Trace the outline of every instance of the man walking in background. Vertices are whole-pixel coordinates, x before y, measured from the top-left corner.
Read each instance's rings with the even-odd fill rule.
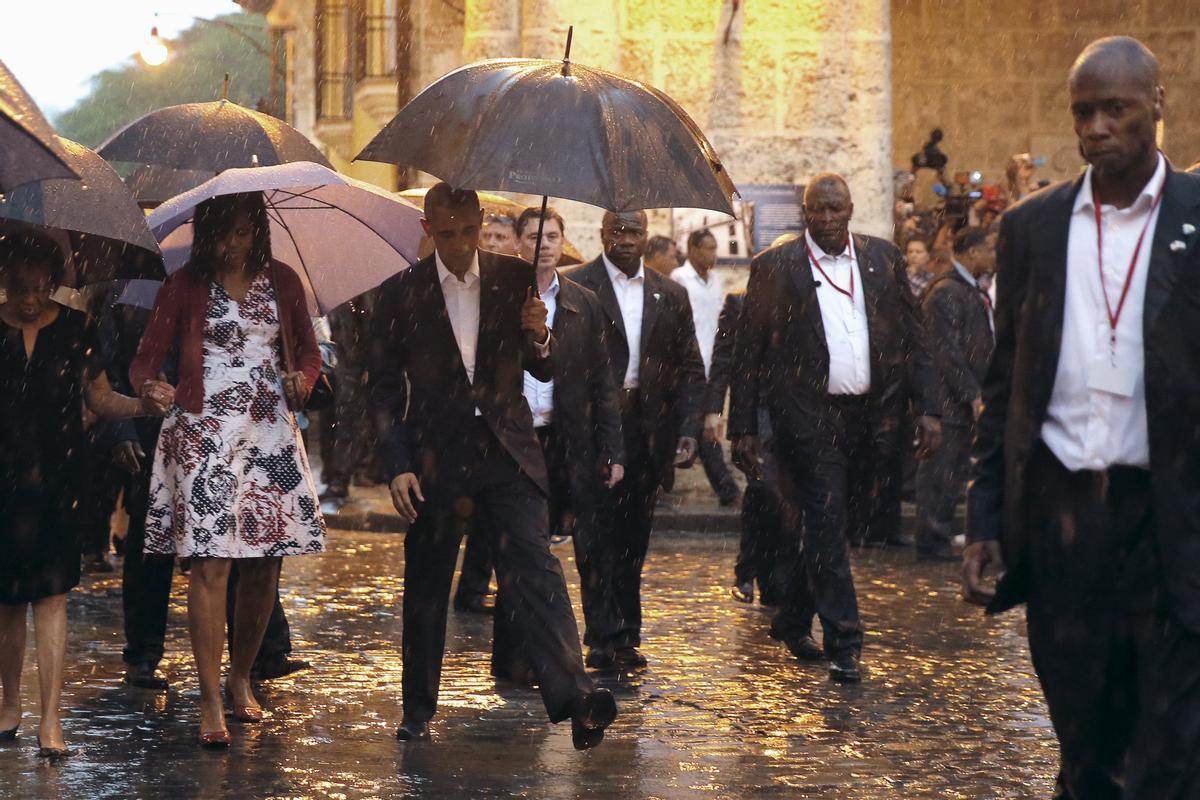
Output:
[[[993,271],[995,264],[995,237],[983,228],[968,227],[956,234],[953,246],[953,269],[932,281],[923,299],[924,320],[929,332],[934,365],[941,384],[942,443],[938,451],[918,465],[916,484],[918,524],[916,549],[918,558],[945,561],[957,559],[952,547],[954,518],[965,488],[975,423],[982,409],[981,385],[994,345],[991,300],[978,283],[979,276]]]
[[[713,358],[713,352],[724,296],[724,292],[720,279],[714,272],[717,259],[717,240],[707,228],[691,232],[687,241],[687,259],[683,265],[671,272],[670,278],[685,288],[691,305],[697,340],[705,371],[706,381],[710,378]],[[734,505],[739,501],[740,491],[726,462],[721,445],[721,408],[717,413],[705,412],[703,432],[699,447],[700,459],[709,482],[722,506]]]
[[[604,250],[599,259],[565,274],[598,296],[606,318],[610,366],[618,392],[626,455],[625,476],[602,505],[594,524],[579,524],[575,532],[576,546],[588,554],[589,569],[580,560],[581,580],[595,588],[594,603],[608,603],[608,611],[587,615],[585,642],[589,648],[586,664],[595,668],[641,668],[647,663],[638,649],[642,642],[641,577],[660,488],[669,490],[673,484],[675,466],[690,467],[696,457],[704,387],[704,367],[697,344],[690,306],[685,289],[646,267],[642,261],[648,237],[645,212],[607,212],[602,220],[601,237]]]

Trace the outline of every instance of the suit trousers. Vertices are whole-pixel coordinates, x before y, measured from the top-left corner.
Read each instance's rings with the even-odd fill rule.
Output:
[[[781,495],[797,521],[788,526],[800,534],[801,548],[800,559],[807,582],[793,579],[784,603],[772,625],[772,635],[783,640],[809,633],[814,610],[819,618],[824,632],[824,650],[829,657],[847,651],[860,652],[863,635],[851,569],[846,532],[850,505],[874,502],[866,484],[850,482],[852,474],[863,475],[867,470],[857,469],[877,451],[873,437],[871,400],[861,396],[830,396],[820,420],[808,431],[792,431],[778,425],[774,430],[774,450],[779,468]]]
[[[595,508],[578,515],[573,540],[580,577],[585,624],[585,644],[603,649],[633,647],[641,645],[641,575],[647,552],[660,483],[649,446],[643,433],[639,410],[635,404],[623,410],[622,419],[626,455],[625,476]]]
[[[506,602],[503,592],[497,592],[493,618],[492,674],[497,677],[519,679],[530,663],[526,650],[526,645],[515,622],[515,616]],[[555,521],[562,520],[568,501],[568,488],[566,479],[565,456],[561,439],[553,425],[547,425],[535,429],[546,460],[551,492],[548,500],[550,531],[556,530]],[[469,541],[484,542],[486,547],[486,535],[469,536]],[[463,578],[460,573],[460,592]],[[472,545],[468,544],[468,554]]]
[[[481,418],[473,419],[454,452],[442,453],[439,477],[421,487],[427,500],[418,507],[419,516],[405,536],[405,585],[403,601],[403,703],[405,720],[427,721],[435,715],[445,644],[447,611],[455,563],[461,538],[477,520],[483,523],[476,530],[489,538],[501,594],[521,637],[551,722],[569,718],[576,699],[594,689],[582,663],[577,627],[561,566],[549,550],[546,496],[519,467]]]
[[[803,574],[796,574],[799,545],[799,531],[785,529],[785,511],[779,489],[778,465],[774,456],[769,451],[764,455],[763,478],[747,480],[741,512],[741,534],[738,554],[734,569],[736,582],[740,584],[753,582],[757,585],[762,604],[775,605],[782,603],[792,579],[804,580]]]
[[[1061,757],[1058,797],[1076,800],[1178,800],[1200,797],[1200,634],[1183,627],[1172,611],[1157,553],[1150,472],[1119,466],[1103,472],[1069,472],[1043,443],[1037,444],[1026,472],[1030,495],[1025,513],[1029,590],[1027,616],[1030,650],[1060,745]]]
[[[123,659],[128,664],[148,663],[157,665],[163,657],[170,593],[175,564],[175,556],[144,553],[144,535],[148,498],[149,470],[144,469],[127,483],[124,504],[129,517],[125,546],[122,577],[122,600],[125,636]]]
[[[709,483],[722,505],[729,505],[736,501],[739,493],[739,488],[726,461],[722,447],[719,442],[713,442],[702,438],[699,444],[699,457]]]
[[[936,553],[950,553],[955,532],[955,514],[964,494],[970,466],[973,426],[968,424],[957,424],[943,420],[941,446],[917,466],[916,491],[918,526],[917,531],[917,548],[919,552]]]

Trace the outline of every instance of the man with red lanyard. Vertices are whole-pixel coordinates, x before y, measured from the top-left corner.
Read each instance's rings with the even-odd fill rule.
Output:
[[[772,634],[800,658],[815,651],[810,630],[814,611],[820,619],[832,681],[853,683],[860,679],[859,660],[863,634],[849,560],[845,529],[852,507],[871,509],[883,490],[878,463],[896,457],[910,392],[917,412],[918,457],[927,457],[940,439],[938,386],[908,284],[904,259],[896,247],[883,239],[848,232],[854,206],[845,179],[832,173],[816,176],[806,187],[803,201],[806,235],[763,252],[753,261],[745,303],[745,322],[737,340],[729,427],[737,466],[753,476],[762,469],[757,414],[760,403],[769,410],[774,436],[771,444],[779,466],[781,492],[794,532],[803,529],[803,562],[809,582],[795,581],[772,625]]]
[[[1037,192],[1004,215],[998,242],[997,348],[983,388],[984,409],[975,443],[976,474],[968,496],[968,544],[963,563],[964,595],[995,613],[1025,602],[1031,653],[1062,751],[1058,791],[1060,797],[1173,800],[1200,796],[1200,263],[1200,178],[1173,170],[1155,147],[1164,98],[1154,55],[1134,38],[1112,37],[1091,43],[1073,64],[1068,79],[1072,115],[1081,153],[1090,166],[1081,178]],[[994,588],[984,577],[989,568],[1003,575]]]

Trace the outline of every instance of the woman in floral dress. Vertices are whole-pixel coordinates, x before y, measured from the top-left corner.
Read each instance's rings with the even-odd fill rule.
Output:
[[[322,364],[300,280],[288,266],[271,259],[268,220],[261,194],[219,196],[198,206],[195,215],[191,260],[164,285],[130,371],[132,383],[153,398],[158,389],[153,381],[170,346],[179,346],[180,377],[156,447],[145,533],[145,551],[191,557],[188,603],[189,627],[201,691],[201,744],[220,747],[229,743],[220,694],[220,664],[225,638],[226,588],[232,561],[239,560],[229,672],[225,688],[235,721],[259,722],[264,714],[251,693],[250,671],[271,611],[282,556],[320,553],[324,546],[325,527],[293,410],[302,410]]]

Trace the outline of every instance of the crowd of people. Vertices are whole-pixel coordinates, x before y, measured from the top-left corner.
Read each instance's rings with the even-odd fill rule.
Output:
[[[576,748],[597,746],[618,712],[611,692],[596,685],[595,671],[645,669],[640,582],[660,495],[698,458],[721,505],[741,507],[742,539],[730,589],[735,600],[777,606],[769,633],[801,661],[827,661],[831,681],[859,682],[864,634],[850,562],[851,546],[913,546],[919,559],[963,561],[964,596],[997,611],[1027,602],[1031,651],[1062,747],[1061,797],[1195,797],[1200,785],[1196,563],[1197,297],[1193,257],[1200,178],[1173,170],[1154,142],[1164,103],[1154,56],[1134,39],[1110,38],[1090,44],[1069,73],[1072,118],[1088,168],[1080,179],[1037,191],[1028,155],[1013,157],[1004,198],[983,198],[964,214],[930,223],[919,214],[899,213],[895,242],[853,232],[854,201],[845,178],[829,171],[809,177],[803,193],[804,226],[754,257],[745,290],[727,293],[716,269],[717,239],[706,229],[688,234],[683,262],[672,239],[651,235],[645,212],[606,212],[595,259],[564,268],[565,221],[552,207],[485,216],[476,192],[439,183],[424,195],[424,227],[433,252],[331,316],[340,354],[323,498],[344,499],[357,473],[382,477],[406,524],[401,741],[427,741],[437,704],[453,575],[462,540],[469,542],[454,607],[494,613],[493,675],[538,689],[551,722],[570,720]],[[33,606],[41,687],[40,754],[68,755],[59,720],[68,592],[80,579],[79,509],[89,509],[86,454],[101,449],[127,473],[124,577],[127,681],[160,690],[166,608],[176,558],[188,561],[188,626],[200,687],[200,744],[228,747],[225,703],[238,723],[263,721],[251,682],[296,670],[278,592],[282,557],[321,553],[327,533],[296,413],[305,409],[323,362],[297,274],[274,258],[261,195],[218,196],[198,207],[190,261],[164,284],[151,313],[114,305],[96,323],[51,301],[65,262],[55,242],[31,231],[3,239],[0,489],[0,739],[17,735],[27,606]],[[552,541],[570,536],[579,572],[584,629],[582,638]],[[917,504],[916,537],[902,533],[900,501],[909,489]],[[964,544],[954,521],[966,493],[971,516]],[[723,427],[745,491],[725,463]],[[231,663],[222,689],[220,660],[228,639]],[[493,610],[484,601],[493,571],[498,587]],[[81,407],[104,421],[85,432]],[[984,574],[1007,566],[994,589]]]

